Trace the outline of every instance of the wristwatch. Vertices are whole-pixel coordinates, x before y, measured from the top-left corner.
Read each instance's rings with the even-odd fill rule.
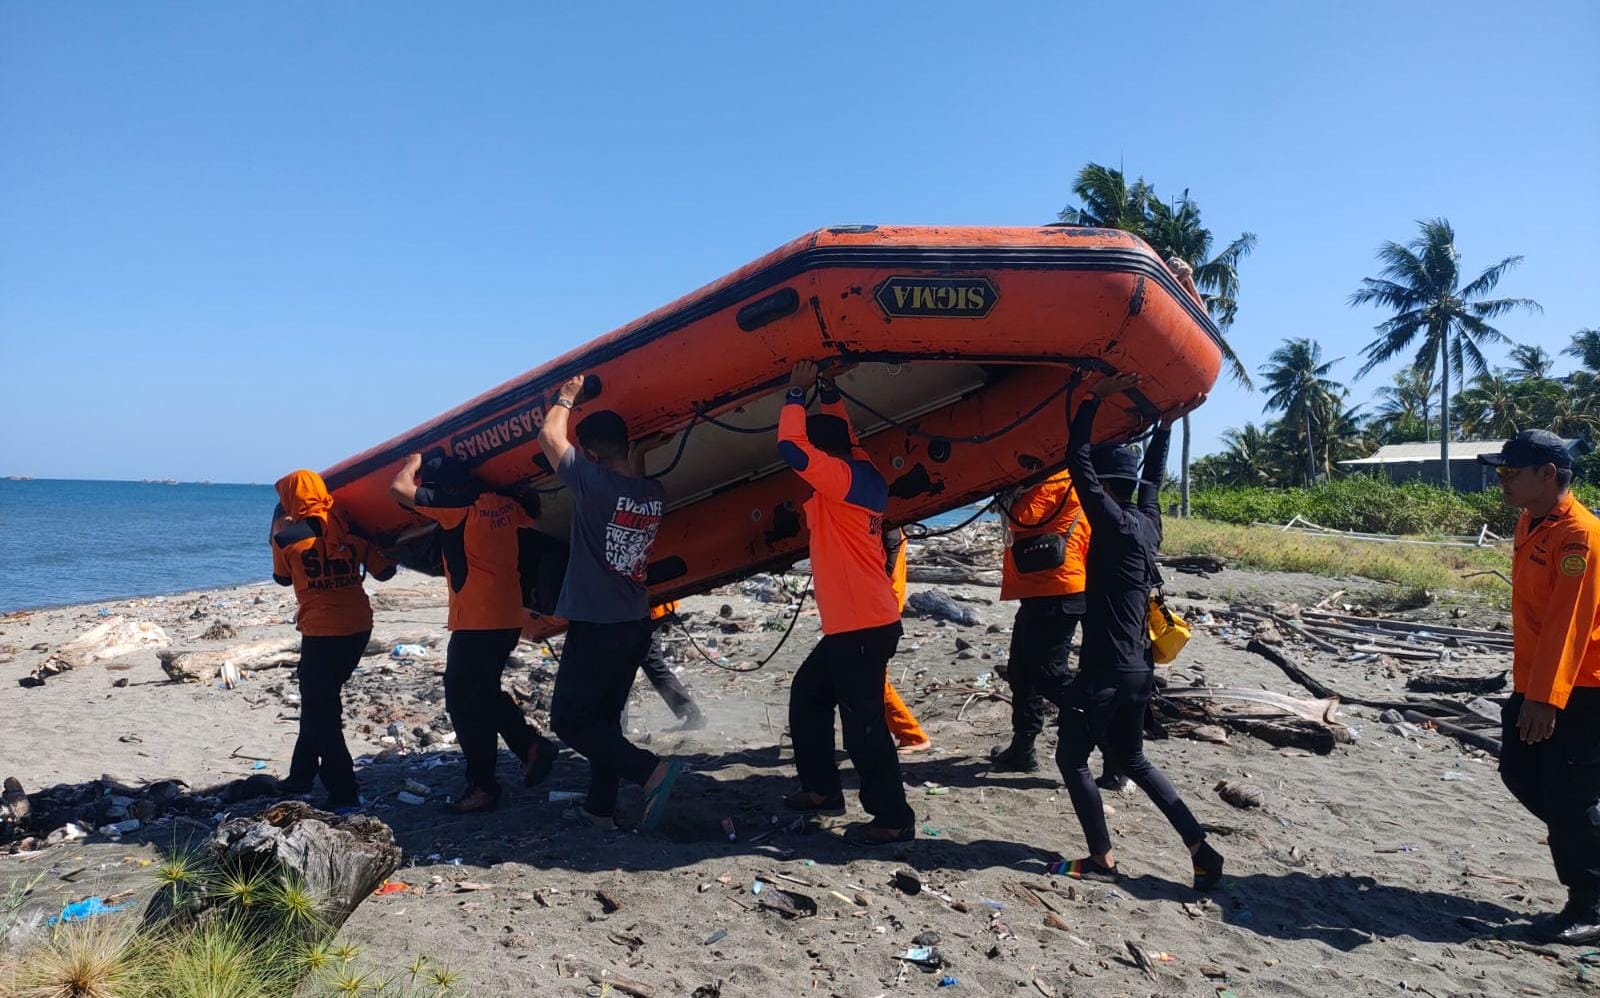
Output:
[[[554,404],[561,406],[570,410],[574,408],[574,402],[565,398],[557,397],[555,400]]]

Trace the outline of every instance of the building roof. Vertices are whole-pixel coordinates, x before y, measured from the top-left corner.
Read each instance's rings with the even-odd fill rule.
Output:
[[[1426,442],[1413,442],[1385,445],[1370,457],[1337,462],[1342,467],[1435,462],[1439,460],[1440,446],[1438,441]],[[1498,453],[1505,442],[1501,440],[1487,441],[1451,441],[1450,446],[1450,461],[1476,461],[1480,455]],[[1577,439],[1564,439],[1567,449],[1572,450],[1582,442]]]

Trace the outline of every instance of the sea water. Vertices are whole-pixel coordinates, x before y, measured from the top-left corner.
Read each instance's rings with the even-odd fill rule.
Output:
[[[271,485],[219,485],[59,480],[0,480],[0,612],[200,589],[266,580],[272,574],[267,535],[276,498]]]

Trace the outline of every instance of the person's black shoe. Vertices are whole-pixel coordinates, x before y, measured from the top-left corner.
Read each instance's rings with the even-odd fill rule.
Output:
[[[828,797],[808,791],[801,790],[784,798],[783,804],[787,809],[803,813],[842,816],[847,812],[843,796]]]
[[[1224,857],[1207,843],[1203,842],[1192,858],[1194,881],[1194,888],[1198,891],[1208,891],[1214,889],[1220,882],[1223,875]]]
[[[285,797],[297,797],[311,793],[313,789],[313,780],[304,780],[304,781],[286,778],[278,780],[275,787],[275,793]]]
[[[1104,773],[1095,781],[1096,786],[1104,790],[1123,792],[1131,783],[1128,777],[1113,773]]]
[[[1037,756],[1032,750],[1020,751],[1014,746],[991,749],[991,770],[995,772],[1006,772],[1029,773],[1038,771],[1039,767]]]
[[[704,713],[698,705],[692,702],[687,707],[678,729],[685,731],[695,731],[702,730],[707,727],[708,722]]]
[[[1570,903],[1561,913],[1537,926],[1535,930],[1545,942],[1576,946],[1593,944],[1600,941],[1600,907],[1589,905],[1575,905]]]

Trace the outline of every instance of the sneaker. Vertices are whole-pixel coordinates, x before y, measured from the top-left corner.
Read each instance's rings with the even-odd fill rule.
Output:
[[[550,774],[554,767],[557,755],[557,747],[549,739],[541,736],[535,739],[524,760],[523,775],[524,786],[531,787],[543,782]]]
[[[1104,790],[1120,793],[1127,793],[1132,785],[1130,779],[1124,775],[1111,773],[1104,773],[1095,781],[1096,786]]]
[[[492,810],[498,805],[499,795],[477,787],[470,787],[462,797],[449,806],[449,810],[454,814],[463,815],[486,812]]]
[[[842,795],[827,797],[808,791],[802,790],[783,798],[783,804],[787,809],[798,812],[839,816],[846,813],[845,803]]]
[[[1020,751],[1014,745],[1003,748],[995,748],[990,752],[991,770],[995,772],[1009,772],[1028,773],[1037,772],[1039,768],[1037,756],[1033,750]]]
[[[1539,934],[1545,942],[1575,946],[1593,944],[1600,941],[1600,907],[1569,902],[1560,914],[1544,923],[1540,928]]]

